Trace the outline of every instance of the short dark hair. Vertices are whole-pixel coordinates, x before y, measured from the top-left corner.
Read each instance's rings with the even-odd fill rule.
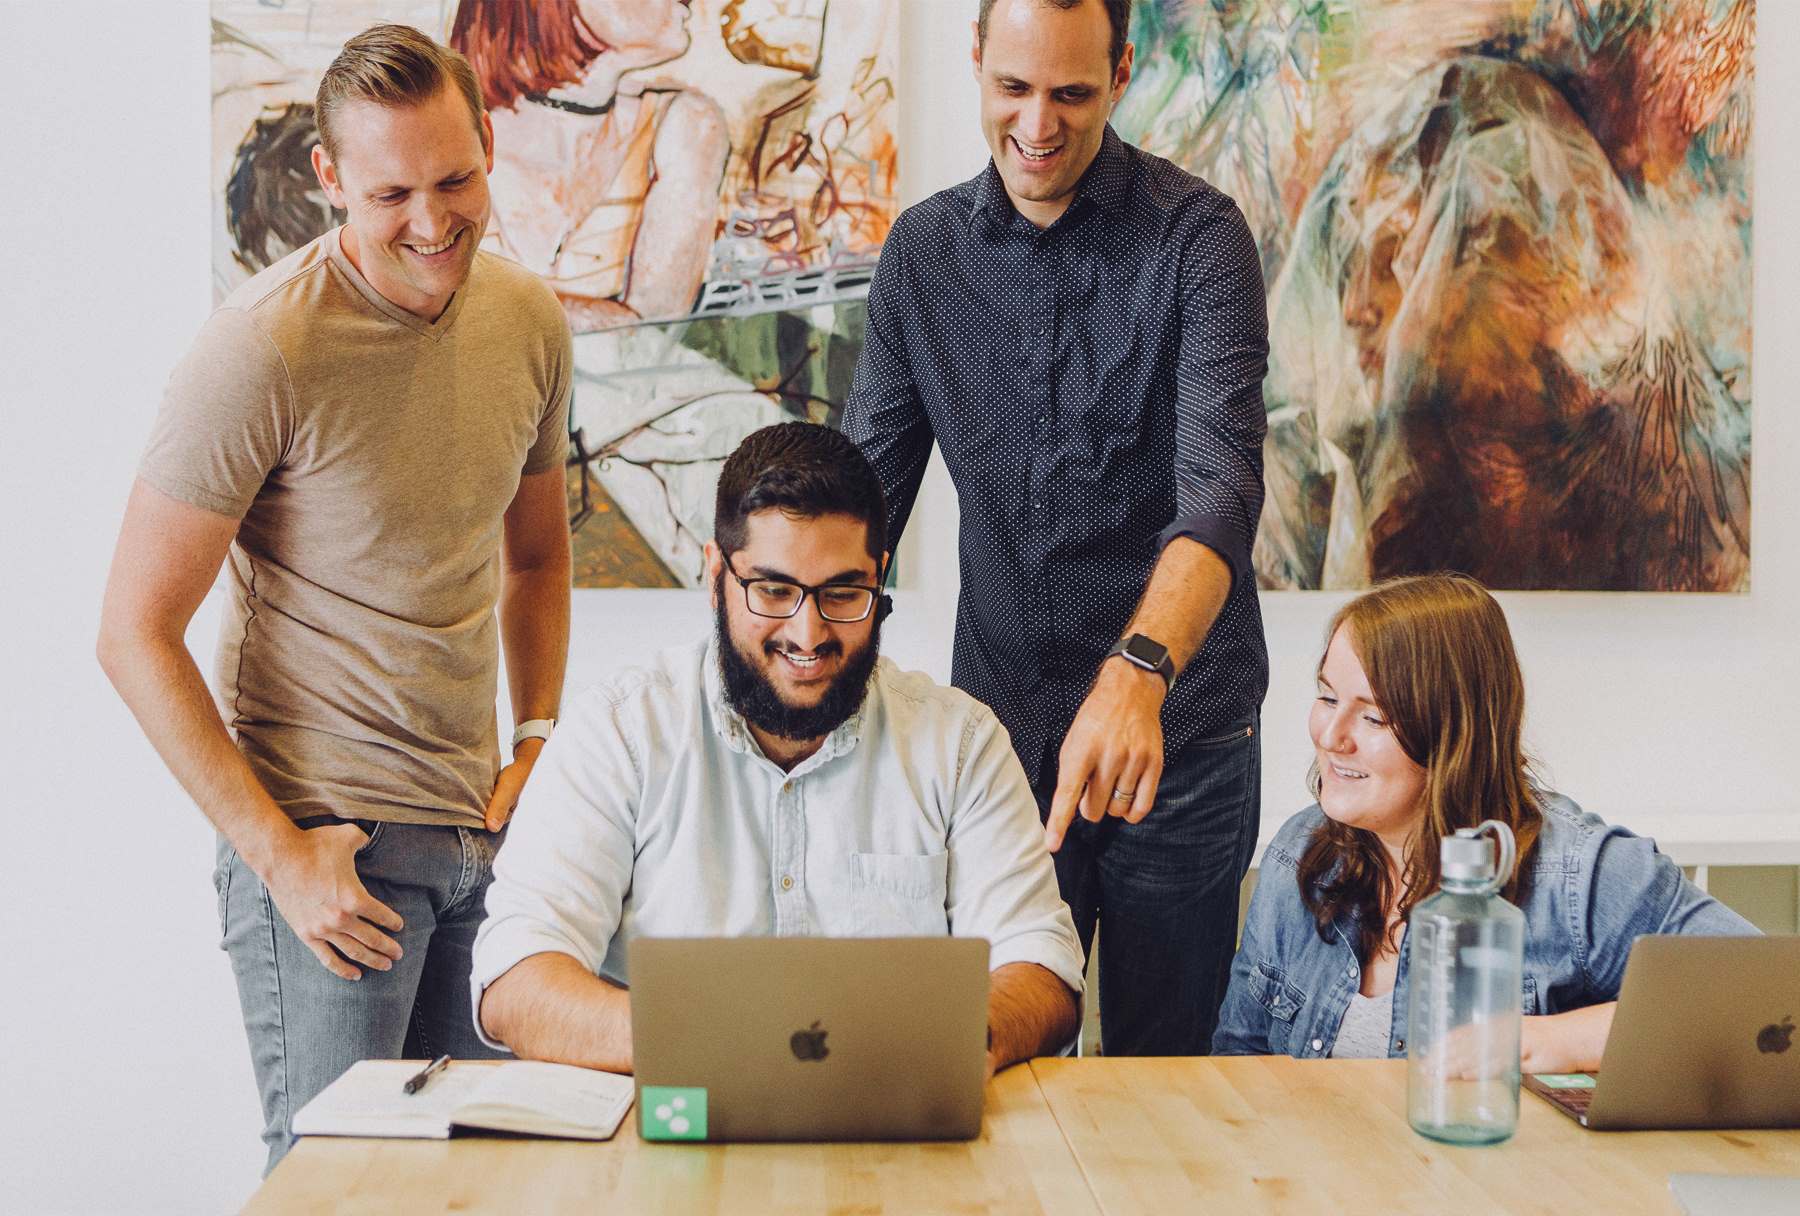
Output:
[[[1131,16],[1132,0],[1100,0],[1107,14],[1111,33],[1109,52],[1111,65],[1115,70],[1123,58]],[[980,0],[977,19],[978,43],[984,49],[988,31],[990,15],[996,0]],[[1087,0],[1035,0],[1039,3],[1047,4],[1066,11],[1079,7]]]
[[[476,75],[462,54],[440,45],[414,27],[393,23],[374,26],[348,40],[322,76],[315,99],[315,122],[327,157],[339,159],[331,122],[341,105],[358,99],[386,106],[418,105],[431,100],[445,87],[454,87],[466,103],[476,132],[485,147],[487,142],[481,122],[485,109]]]
[[[737,551],[745,544],[748,516],[771,508],[804,518],[843,513],[866,524],[868,553],[879,563],[886,548],[886,502],[880,481],[862,452],[841,432],[816,423],[791,421],[765,427],[746,437],[725,463],[718,485],[715,506],[715,541],[725,552]]]

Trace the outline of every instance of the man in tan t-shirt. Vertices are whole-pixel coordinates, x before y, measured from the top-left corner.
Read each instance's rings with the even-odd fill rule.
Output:
[[[132,491],[108,586],[98,653],[107,673],[170,768],[220,832],[218,883],[224,947],[232,959],[263,1104],[270,1166],[287,1150],[291,1113],[357,1059],[417,1053],[486,1056],[467,1011],[470,952],[503,828],[557,711],[567,650],[570,568],[563,471],[572,365],[569,332],[553,293],[525,269],[478,249],[488,219],[492,132],[468,63],[409,27],[380,26],[349,41],[320,84],[314,168],[347,223],[254,277],[221,304],[173,375]],[[223,563],[228,591],[211,699],[182,636]],[[505,647],[514,718],[512,763],[501,767],[495,712],[498,644]]]

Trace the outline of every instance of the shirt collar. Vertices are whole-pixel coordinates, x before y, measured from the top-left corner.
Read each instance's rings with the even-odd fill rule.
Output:
[[[1091,200],[1099,209],[1109,212],[1118,211],[1126,202],[1129,192],[1131,165],[1124,142],[1108,122],[1104,130],[1101,147],[1077,186],[1077,200],[1084,198]]]
[[[1129,195],[1131,167],[1124,142],[1108,122],[1103,132],[1102,143],[1093,160],[1078,181],[1074,198],[1064,218],[1073,215],[1086,202],[1109,214],[1121,208]],[[992,158],[976,182],[973,217],[985,216],[992,226],[1003,229],[1017,213]]]
[[[971,218],[979,219],[985,217],[990,226],[997,228],[1004,225],[1010,218],[1013,208],[994,162],[991,157],[983,172],[976,180],[974,206]]]
[[[767,759],[746,721],[730,704],[725,694],[716,633],[708,642],[703,665],[704,694],[717,732],[730,750],[760,759]],[[854,750],[860,739],[869,697],[873,696],[885,660],[878,660],[862,705],[830,734],[818,751],[795,767],[789,775],[797,776],[813,770],[833,759]]]
[[[419,334],[439,341],[451,328],[460,312],[472,281],[480,271],[478,263],[471,266],[468,280],[456,290],[443,312],[434,320],[429,320],[405,310],[382,295],[362,274],[349,259],[342,246],[343,224],[326,232],[323,240],[326,256],[331,264],[370,306],[387,318]]]

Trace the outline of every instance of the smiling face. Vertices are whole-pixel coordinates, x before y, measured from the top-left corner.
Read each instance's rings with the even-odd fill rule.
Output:
[[[420,104],[387,106],[364,100],[345,102],[333,118],[335,160],[320,146],[313,151],[313,165],[331,203],[348,213],[342,244],[346,255],[380,295],[404,310],[434,321],[466,280],[490,214],[487,175],[492,166],[492,127],[484,113],[478,128],[461,93],[446,86]]]
[[[1019,213],[1041,228],[1054,222],[1071,203],[1078,182],[1098,152],[1111,113],[1130,79],[1133,49],[1128,45],[1116,70],[1110,64],[1111,27],[1103,3],[1091,0],[1067,10],[1039,0],[999,0],[990,13],[985,47],[977,30],[974,62],[981,93],[981,124],[1003,184]]]
[[[1426,770],[1405,753],[1375,698],[1362,663],[1351,642],[1347,626],[1340,626],[1332,637],[1318,673],[1318,694],[1310,712],[1309,727],[1321,784],[1319,802],[1326,815],[1343,824],[1375,833],[1398,856],[1422,819]]]
[[[746,518],[743,544],[728,557],[710,542],[707,551],[727,697],[746,719],[773,760],[808,753],[860,706],[877,655],[879,630],[876,611],[859,622],[829,622],[820,615],[815,597],[807,597],[793,617],[782,619],[752,614],[741,580],[775,579],[815,586],[834,584],[879,585],[880,563],[867,551],[868,531],[866,523],[843,513],[804,518],[773,509],[754,512]]]

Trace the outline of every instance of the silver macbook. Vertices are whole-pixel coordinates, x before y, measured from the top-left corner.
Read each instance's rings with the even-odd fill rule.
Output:
[[[1527,1074],[1523,1083],[1557,1108],[1592,1129],[1775,1128],[1800,1127],[1800,1048],[1793,1042],[1800,1013],[1800,937],[1719,937],[1643,936],[1633,944],[1599,1073]]]
[[[982,938],[832,938],[633,939],[628,964],[640,1136],[647,1140],[926,1140],[975,1138],[980,1132],[985,1074],[989,943]]]

